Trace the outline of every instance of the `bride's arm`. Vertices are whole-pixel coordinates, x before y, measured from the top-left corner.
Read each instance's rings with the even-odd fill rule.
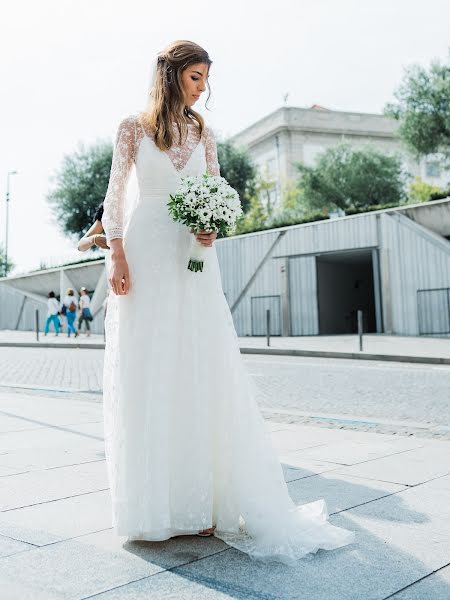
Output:
[[[206,127],[205,136],[205,152],[207,168],[207,172],[211,175],[220,175],[220,166],[218,161],[217,146],[214,134],[210,127]]]
[[[216,140],[212,131],[209,127],[205,127],[205,155],[208,175],[220,175],[220,168],[218,160]],[[217,232],[210,232],[208,233],[202,230],[195,235],[197,239],[203,246],[212,246],[217,236]],[[193,233],[193,229],[191,229],[191,233]]]
[[[135,158],[136,138],[135,122],[133,117],[127,117],[121,121],[117,132],[108,187],[103,205],[102,225],[106,235],[107,242],[111,249],[111,268],[109,278],[112,290],[119,295],[127,294],[129,290],[129,272],[123,246],[123,230],[124,208],[126,190],[132,166]]]

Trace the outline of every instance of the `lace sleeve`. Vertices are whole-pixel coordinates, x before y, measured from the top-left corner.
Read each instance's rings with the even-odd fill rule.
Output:
[[[220,166],[218,161],[217,148],[215,137],[212,131],[209,127],[206,127],[205,138],[205,153],[207,166],[207,170],[210,175],[220,175]]]
[[[136,137],[136,126],[134,117],[130,116],[122,120],[119,125],[114,148],[111,168],[109,182],[103,205],[102,225],[108,242],[113,239],[119,238],[123,238],[123,224],[124,202],[128,180],[133,163],[135,159]]]

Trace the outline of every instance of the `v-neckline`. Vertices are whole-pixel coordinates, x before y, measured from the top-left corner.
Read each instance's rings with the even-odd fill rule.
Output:
[[[202,142],[202,138],[200,135],[200,139],[191,152],[187,160],[181,169],[177,169],[177,168],[172,160],[168,151],[160,150],[156,145],[153,138],[147,134],[143,126],[141,125],[144,137],[149,139],[149,141],[153,143],[153,146],[157,148],[160,152],[166,156],[175,172],[180,173],[185,170],[191,159],[198,148]]]

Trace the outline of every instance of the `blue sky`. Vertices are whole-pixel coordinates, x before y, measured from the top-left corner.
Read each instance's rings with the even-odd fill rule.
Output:
[[[118,122],[124,116],[144,108],[151,61],[156,53],[174,39],[191,39],[207,49],[213,61],[210,73],[212,92],[209,112],[199,102],[196,106],[220,136],[232,135],[283,104],[283,95],[289,91],[288,105],[308,107],[316,103],[335,110],[380,113],[392,97],[406,66],[416,62],[427,66],[433,58],[449,59],[450,2],[442,0],[379,0],[375,2],[348,0],[254,2],[230,1],[163,2],[84,0],[42,0],[1,3],[0,74],[2,85],[0,120],[0,240],[4,241],[6,172],[15,169],[20,172],[11,181],[9,253],[17,265],[15,273],[39,266],[40,258],[77,256],[73,241],[63,236],[45,199],[51,176],[60,165],[63,155],[74,151],[80,141],[86,144],[113,138]]]

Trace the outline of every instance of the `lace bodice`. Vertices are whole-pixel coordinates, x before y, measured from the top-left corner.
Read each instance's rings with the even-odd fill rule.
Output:
[[[114,147],[109,183],[103,205],[104,210],[102,220],[102,224],[108,241],[114,239],[123,237],[123,224],[124,202],[128,180],[132,167],[135,162],[140,142],[146,136],[153,139],[151,133],[145,130],[134,114],[123,119],[119,124]],[[217,146],[213,132],[209,127],[205,127],[201,135],[196,123],[189,123],[187,138],[181,145],[178,140],[178,130],[174,126],[175,136],[175,142],[166,153],[170,159],[176,171],[181,172],[199,143],[204,144],[207,172],[213,175],[220,175],[220,168],[217,156]]]

